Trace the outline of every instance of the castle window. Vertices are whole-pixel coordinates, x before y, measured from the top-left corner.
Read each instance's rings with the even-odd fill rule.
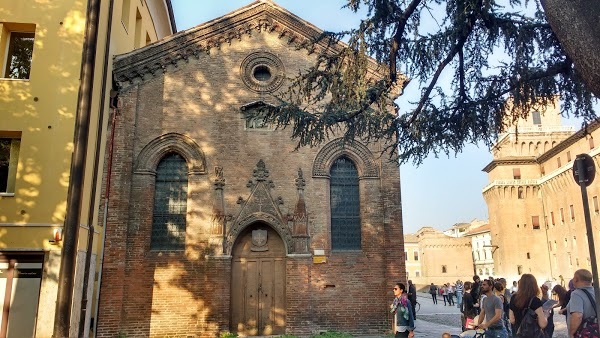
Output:
[[[526,253],[527,259],[531,259],[531,257],[530,252],[528,252]]]
[[[557,165],[559,169],[562,165],[561,160],[561,159],[560,157],[557,157]]]
[[[574,222],[575,221],[574,206],[572,205],[569,206],[570,214],[571,222]]]
[[[419,259],[419,255],[418,251],[414,251],[413,254],[415,262],[416,261],[420,260]]]
[[[540,125],[542,124],[541,120],[541,116],[540,112],[536,111],[535,111],[533,112],[532,113],[532,117],[534,126],[535,125]]]
[[[590,137],[588,141],[589,142],[589,146],[590,150],[594,148],[595,147],[594,142],[594,141],[593,137]]]
[[[600,211],[600,206],[598,200],[598,196],[593,196],[592,201],[593,201],[593,205],[595,214],[598,214]]]
[[[151,250],[183,250],[185,246],[187,203],[188,179],[188,168],[185,160],[178,154],[172,153],[165,156],[158,165],[156,171],[152,232],[151,237]]]
[[[559,209],[561,222],[563,225],[565,221],[564,212],[563,208],[561,208]]]
[[[524,199],[524,192],[523,187],[518,187],[518,199]]]
[[[408,254],[405,250],[405,261],[408,261]]]
[[[555,225],[555,220],[554,213],[552,212],[550,212],[551,217],[551,221],[552,225]]]
[[[520,168],[513,168],[513,179],[521,179],[521,177]]]
[[[571,155],[570,151],[567,151],[566,154],[568,163],[569,162],[571,161]]]
[[[446,265],[442,265],[442,273],[447,273],[447,269]]]
[[[0,60],[3,66],[2,73],[2,78],[19,79],[29,79],[30,75],[34,45],[35,33],[35,26],[30,24],[6,23],[0,24],[1,33],[0,38],[0,45],[6,46],[6,49],[0,53]]]
[[[334,162],[330,171],[330,197],[331,219],[331,240],[332,250],[361,250],[361,245],[360,203],[359,198],[359,187],[358,172],[353,162],[346,157],[341,157]]]
[[[523,267],[520,265],[517,266],[517,271],[518,275],[521,275],[523,272]]]
[[[539,218],[539,216],[532,216],[532,223],[533,229],[540,229]]]

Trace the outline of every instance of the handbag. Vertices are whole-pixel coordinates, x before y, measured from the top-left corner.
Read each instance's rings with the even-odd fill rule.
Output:
[[[593,299],[588,291],[584,289],[580,289],[586,294],[592,305],[596,316],[594,316],[584,319],[576,331],[574,335],[575,338],[595,338],[600,337],[598,322],[597,317],[597,312],[595,300]]]

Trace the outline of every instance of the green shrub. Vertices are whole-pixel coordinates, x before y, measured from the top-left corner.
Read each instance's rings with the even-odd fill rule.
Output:
[[[221,332],[219,336],[221,338],[236,338],[239,336],[235,333],[233,333],[226,331],[222,332]]]
[[[349,338],[353,336],[347,333],[332,331],[327,331],[310,337],[313,338]]]

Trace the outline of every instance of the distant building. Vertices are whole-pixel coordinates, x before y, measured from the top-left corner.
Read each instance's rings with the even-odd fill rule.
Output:
[[[474,274],[476,274],[483,278],[484,277],[495,276],[494,271],[494,266],[493,253],[497,248],[492,246],[491,241],[491,233],[489,223],[470,230],[463,237],[471,239],[472,254],[474,265]]]
[[[453,225],[450,229],[443,231],[444,234],[451,237],[462,237],[470,230],[481,226],[487,224],[487,221],[477,220],[479,219],[475,219],[468,223],[457,223]]]
[[[405,243],[406,265],[407,276],[416,284],[421,287],[432,283],[439,285],[446,283],[453,283],[460,279],[464,281],[470,280],[473,274],[473,258],[471,246],[471,238],[463,237],[450,237],[443,232],[430,227],[424,227],[418,230],[416,234],[408,234],[404,236]]]
[[[557,101],[556,105],[529,112],[528,119],[520,119],[516,126],[518,133],[513,128],[502,134],[493,149],[493,159],[483,170],[488,173],[489,183],[482,191],[488,207],[496,276],[505,276],[509,280],[518,280],[522,273],[533,273],[540,283],[544,281],[560,281],[561,275],[568,280],[575,270],[582,268],[591,269],[590,257],[580,188],[574,181],[572,169],[575,157],[579,154],[589,154],[597,165],[599,157],[600,123],[595,122],[576,132],[571,128],[562,125]],[[600,233],[600,205],[598,199],[600,192],[600,179],[596,179],[587,189],[595,243],[598,248]]]

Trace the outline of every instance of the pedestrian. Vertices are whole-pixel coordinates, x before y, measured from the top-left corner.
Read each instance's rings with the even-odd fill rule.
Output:
[[[464,283],[464,296],[462,300],[461,306],[461,310],[462,316],[461,315],[462,323],[462,327],[463,331],[474,328],[473,321],[477,314],[477,310],[474,306],[474,302],[470,292],[472,283],[468,281]]]
[[[454,287],[451,283],[447,283],[447,294],[448,298],[449,306],[451,306],[455,305],[454,298]]]
[[[494,283],[494,287],[495,293],[501,300],[503,305],[503,322],[508,334],[512,336],[512,330],[509,321],[509,302],[505,297],[505,292],[504,285],[499,281],[498,281]]]
[[[547,325],[543,330],[546,335],[546,338],[551,338],[553,335],[554,330],[555,326],[553,321],[554,311],[552,307],[550,307],[546,310],[547,320]],[[542,299],[541,297],[542,305],[545,303],[550,300],[549,299],[548,294],[549,288],[547,284],[542,284],[540,287],[542,294]]]
[[[558,313],[566,316],[567,315],[566,310],[567,305],[570,299],[570,294],[562,285],[556,284],[552,289],[552,294],[554,299],[558,301],[558,306],[560,306],[560,311],[559,309]]]
[[[585,269],[580,269],[575,271],[573,279],[572,278],[574,289],[567,307],[567,325],[569,337],[573,337],[582,323],[597,316],[596,311],[595,296],[594,289],[592,285],[592,275],[590,271]],[[595,328],[598,328],[597,323]]]
[[[477,328],[485,330],[485,338],[508,338],[508,333],[503,323],[503,306],[500,298],[494,294],[494,287],[489,280],[484,280],[481,284],[481,291],[486,297],[482,301],[480,310],[481,312],[478,319]],[[486,322],[482,323],[485,317]]]
[[[542,307],[542,302],[539,296],[541,295],[541,291],[534,276],[531,274],[523,274],[519,280],[517,292],[512,296],[509,308],[509,318],[511,325],[512,323],[513,334],[517,334],[527,307],[535,311],[537,318],[537,325],[543,330],[547,325],[547,320]]]
[[[455,285],[455,292],[457,300],[456,302],[457,304],[457,308],[461,309],[463,294],[464,286],[462,281],[458,279]]]
[[[437,304],[437,299],[438,289],[436,285],[433,284],[435,283],[431,283],[429,290],[430,295],[431,293],[433,304]]]
[[[394,316],[394,328],[395,338],[410,338],[414,337],[414,328],[415,328],[413,311],[407,294],[405,285],[402,283],[396,283],[393,289],[394,295],[394,299],[390,307],[391,312]]]
[[[440,289],[440,293],[442,296],[444,302],[444,306],[447,306],[448,295],[447,292],[448,292],[447,288],[447,284],[443,284],[441,288]]]
[[[510,287],[511,294],[515,294],[518,290],[518,286],[517,281],[513,281],[513,284],[511,288]]]
[[[412,280],[408,280],[408,297],[412,307],[413,313],[414,318],[416,319],[416,309],[417,297],[416,288],[414,284],[413,285]]]
[[[473,284],[470,292],[472,297],[475,304],[479,304],[480,299],[480,287],[481,283],[480,278],[478,275],[474,275],[473,278]],[[478,313],[480,308],[477,309]]]

